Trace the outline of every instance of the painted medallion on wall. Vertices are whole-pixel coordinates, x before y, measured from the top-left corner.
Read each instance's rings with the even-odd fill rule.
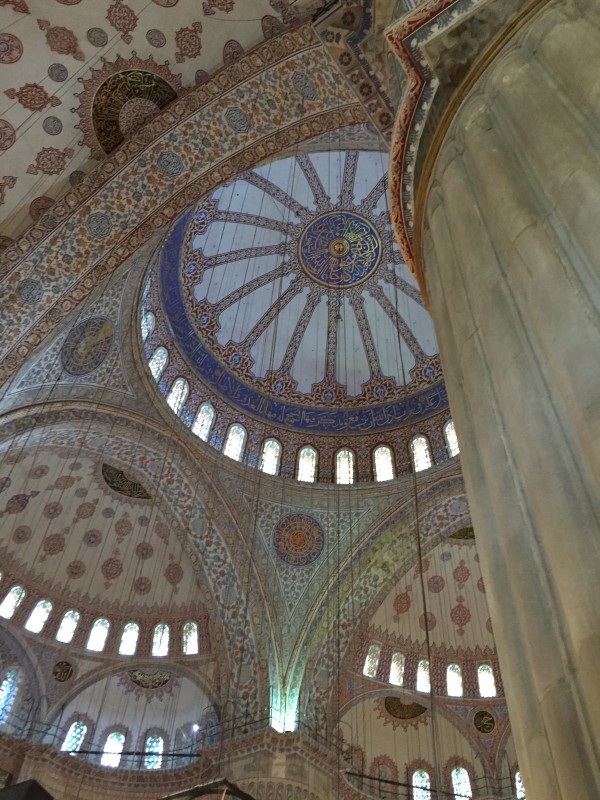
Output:
[[[62,363],[65,371],[74,376],[83,376],[98,368],[103,362],[108,354],[113,341],[114,335],[112,323],[104,317],[92,317],[78,323],[69,333],[63,344],[61,352]]]
[[[294,566],[303,566],[313,563],[323,551],[325,538],[324,533],[318,522],[308,515],[300,514],[292,514],[281,519],[276,528],[273,535],[273,544],[278,555],[283,561]]]

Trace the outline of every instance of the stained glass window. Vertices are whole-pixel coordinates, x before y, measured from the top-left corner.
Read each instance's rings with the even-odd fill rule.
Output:
[[[210,403],[203,403],[199,409],[192,427],[192,432],[204,441],[208,441],[209,436],[215,415],[215,411],[213,407]]]
[[[136,651],[139,634],[139,627],[137,623],[133,622],[129,622],[124,627],[119,647],[119,654],[124,655],[134,655]]]
[[[426,470],[432,466],[432,460],[431,453],[428,441],[425,436],[416,436],[410,441],[410,446],[414,470],[416,472]]]
[[[336,455],[336,484],[352,484],[354,481],[354,455],[352,451],[348,449],[341,449]]]
[[[297,478],[299,481],[310,482],[315,482],[317,465],[317,451],[308,445],[300,450],[298,460]]]
[[[402,686],[405,661],[404,655],[398,651],[392,654],[389,682],[394,685]]]
[[[16,585],[12,587],[0,605],[0,615],[6,619],[11,619],[17,608],[23,600],[25,596],[25,590],[23,586]]]
[[[149,335],[154,330],[155,324],[155,315],[151,312],[146,312],[143,316],[141,322],[141,328],[142,340],[145,342]]]
[[[158,381],[164,370],[168,361],[168,353],[165,347],[158,347],[154,352],[149,362],[149,368],[152,375],[156,381]]]
[[[25,629],[33,633],[39,633],[43,628],[52,610],[52,603],[47,600],[40,600],[35,606],[25,624]]]
[[[370,645],[365,661],[363,669],[363,674],[368,677],[372,678],[376,678],[381,651],[380,644],[374,643]]]
[[[6,723],[14,706],[20,684],[22,680],[22,672],[17,668],[13,668],[7,672],[4,679],[0,685],[0,724]]]
[[[526,800],[525,788],[522,779],[521,773],[518,770],[515,775],[515,784],[516,800]]]
[[[480,664],[477,671],[478,677],[479,692],[481,697],[495,697],[497,693],[496,688],[494,674],[492,667],[488,664]]]
[[[449,455],[452,457],[458,455],[460,451],[457,437],[453,420],[449,420],[444,427],[444,433],[447,445]]]
[[[426,771],[420,769],[413,772],[412,779],[412,786],[413,790],[412,795],[413,800],[431,800],[431,785],[429,775]]]
[[[110,627],[109,621],[105,618],[99,618],[94,622],[89,635],[87,645],[86,644],[87,649],[96,652],[102,652],[104,648]]]
[[[177,378],[173,383],[168,393],[166,400],[168,404],[176,415],[180,414],[184,404],[187,399],[189,392],[189,386],[186,380],[182,378]]]
[[[244,427],[238,424],[230,425],[223,450],[223,453],[234,460],[241,461],[246,439],[246,431]]]
[[[198,627],[196,623],[192,621],[188,621],[183,627],[183,651],[184,655],[197,655],[199,651],[198,634]]]
[[[115,768],[119,766],[121,760],[121,756],[125,743],[125,736],[122,732],[114,731],[108,735],[103,749],[103,753],[100,762],[102,766]]]
[[[162,755],[164,747],[164,741],[162,737],[158,735],[152,735],[146,738],[145,746],[144,767],[147,769],[160,769],[162,762]]]
[[[394,479],[394,473],[393,454],[391,448],[387,446],[381,446],[376,448],[373,454],[375,476],[376,482],[388,481]]]
[[[464,767],[458,767],[453,769],[451,774],[452,784],[455,800],[462,800],[462,798],[472,798],[473,796],[469,774]]]
[[[264,472],[270,475],[277,475],[279,471],[279,467],[281,455],[281,445],[276,439],[267,439],[263,445],[260,462],[260,469]]]
[[[459,664],[448,664],[447,671],[447,692],[449,696],[458,697],[463,697],[462,673]]]
[[[69,610],[64,615],[62,619],[56,636],[56,640],[65,643],[70,643],[73,638],[80,619],[80,615],[78,611],[74,610]]]
[[[170,633],[169,626],[163,623],[161,623],[155,626],[153,634],[152,653],[153,656],[160,657],[167,656],[169,651],[169,637]]]
[[[416,690],[425,693],[429,693],[431,689],[430,680],[429,661],[426,659],[421,659],[418,663],[417,671]]]
[[[64,741],[61,747],[61,751],[65,752],[74,753],[78,752],[84,740],[87,731],[87,727],[82,721],[76,721],[71,724]]]

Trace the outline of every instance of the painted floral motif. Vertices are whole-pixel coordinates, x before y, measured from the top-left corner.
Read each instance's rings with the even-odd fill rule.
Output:
[[[30,13],[28,6],[25,0],[0,0],[0,7],[10,7],[16,12],[26,14]]]
[[[86,570],[86,565],[81,560],[75,560],[70,562],[66,569],[67,574],[69,578],[73,579],[77,579],[83,576]]]
[[[204,0],[203,5],[203,11],[205,15],[214,15],[216,9],[225,13],[228,13],[234,9],[234,0]]]
[[[200,55],[202,47],[200,35],[202,31],[202,25],[199,21],[192,23],[192,27],[182,28],[175,33],[175,42],[178,49],[175,56],[176,62],[181,63],[187,58],[194,58]]]
[[[151,588],[152,584],[150,579],[146,577],[138,577],[134,582],[134,589],[136,593],[143,595],[148,594]]]
[[[175,586],[180,583],[183,577],[183,570],[179,563],[175,562],[171,562],[165,570],[164,574],[166,579],[171,585]]]
[[[56,26],[52,26],[50,22],[38,19],[38,24],[41,30],[45,32],[46,42],[51,51],[59,53],[63,55],[70,55],[77,60],[83,61],[85,57],[83,52],[80,47],[77,37],[74,32],[65,27]]]
[[[464,604],[464,600],[460,595],[457,599],[457,605],[452,608],[450,614],[452,622],[457,626],[459,635],[464,635],[464,628],[469,622],[471,618],[471,613],[467,606]]]
[[[31,538],[32,532],[31,528],[29,526],[21,525],[14,530],[12,538],[14,542],[20,544],[27,542]]]
[[[10,99],[15,99],[25,108],[34,112],[41,111],[49,105],[54,107],[61,104],[60,99],[54,96],[50,96],[43,87],[38,84],[30,83],[23,86],[19,89],[10,88],[4,92]]]
[[[115,0],[109,7],[107,13],[106,18],[111,26],[121,33],[122,38],[125,43],[131,43],[132,39],[131,33],[136,27],[139,19],[133,9],[124,4],[124,0]]]
[[[55,555],[63,551],[65,546],[65,538],[63,534],[55,533],[45,538],[43,542],[43,550],[48,555]]]
[[[11,64],[16,62],[21,58],[23,51],[23,46],[20,40],[15,35],[7,33],[0,33],[0,64]]]
[[[0,205],[4,203],[6,190],[14,187],[18,179],[14,176],[4,176],[0,182]]]
[[[74,150],[70,148],[61,149],[52,147],[46,147],[41,149],[37,155],[34,163],[29,165],[26,170],[28,174],[37,174],[41,172],[48,175],[56,175],[61,173],[65,168],[68,161],[74,154]]]
[[[411,590],[410,586],[403,592],[398,594],[394,601],[395,617],[396,621],[400,615],[408,612],[411,606],[411,601],[409,593]]]
[[[114,580],[120,576],[123,570],[123,564],[117,557],[111,557],[104,561],[101,567],[101,572],[108,582]]]

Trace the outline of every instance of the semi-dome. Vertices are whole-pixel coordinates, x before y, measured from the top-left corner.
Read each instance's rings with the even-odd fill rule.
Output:
[[[247,172],[220,188],[184,214],[169,231],[150,272],[141,306],[146,353],[165,395],[179,377],[184,399],[175,410],[192,427],[200,406],[208,402],[224,424],[214,431],[210,441],[220,448],[228,425],[237,421],[258,439],[270,436],[297,448],[308,443],[317,447],[353,446],[354,437],[373,436],[372,446],[397,439],[401,428],[407,441],[413,432],[429,432],[427,420],[448,409],[433,326],[413,278],[403,261],[393,237],[386,197],[387,154],[377,152],[340,151],[288,157]],[[408,458],[404,449],[397,457],[398,467]]]

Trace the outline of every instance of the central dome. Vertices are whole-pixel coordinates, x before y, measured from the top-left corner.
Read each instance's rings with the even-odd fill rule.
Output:
[[[322,214],[308,224],[301,235],[298,250],[299,261],[306,274],[318,283],[331,288],[349,288],[363,282],[376,270],[381,257],[382,243],[376,228],[369,220],[354,212],[340,210]]]

